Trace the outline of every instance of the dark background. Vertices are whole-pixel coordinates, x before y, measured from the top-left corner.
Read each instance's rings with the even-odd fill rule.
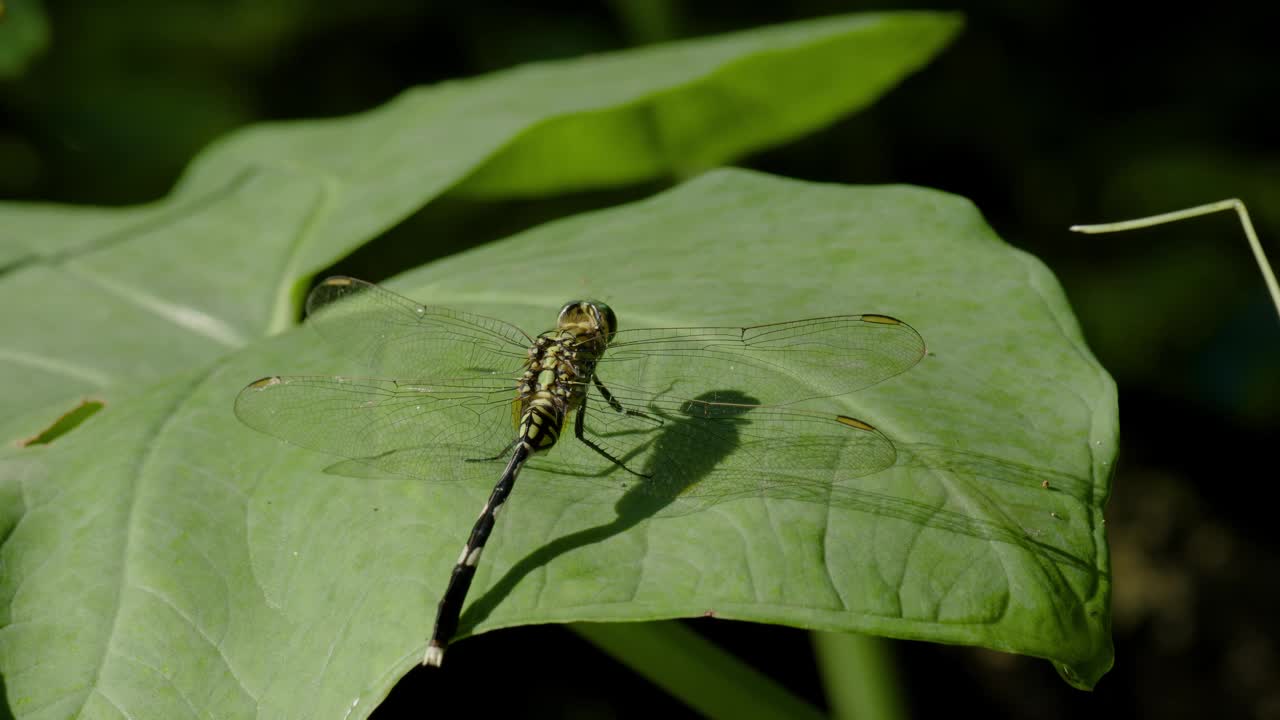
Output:
[[[1116,665],[1091,695],[1066,687],[1046,662],[969,648],[893,643],[911,714],[925,717],[965,708],[997,717],[1063,718],[1107,714],[1141,718],[1280,717],[1275,515],[1275,442],[1280,439],[1280,326],[1233,215],[1120,235],[1084,236],[1066,232],[1069,224],[1129,218],[1230,197],[1244,198],[1270,254],[1280,256],[1280,146],[1272,103],[1280,91],[1279,7],[1223,1],[1188,12],[1165,6],[1009,1],[935,4],[932,9],[962,9],[969,24],[952,48],[873,107],[809,137],[743,160],[746,166],[797,178],[852,183],[913,183],[971,197],[1004,239],[1041,257],[1062,280],[1094,350],[1119,383],[1124,444],[1108,516],[1113,562]],[[705,4],[619,0],[584,9],[580,3],[495,3],[430,7],[418,2],[338,3],[313,0],[198,2],[139,0],[129,3],[47,3],[53,44],[19,77],[0,81],[0,198],[117,205],[159,199],[202,145],[236,127],[259,120],[340,115],[372,107],[412,85],[475,75],[532,60],[573,56],[852,10],[906,7],[897,3],[782,2]],[[561,627],[499,631],[458,644],[439,675],[416,670],[402,682],[377,717],[407,716],[454,701],[559,718],[691,713]],[[337,267],[377,280],[431,259],[395,241],[426,225],[464,248],[555,217],[653,192],[658,186],[492,206],[441,202]],[[823,702],[805,632],[785,628],[700,620],[691,625],[819,705]]]

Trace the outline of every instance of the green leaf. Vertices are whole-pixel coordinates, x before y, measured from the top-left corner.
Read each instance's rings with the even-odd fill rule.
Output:
[[[910,187],[846,187],[797,182],[741,171],[715,171],[644,202],[560,221],[419,269],[393,285],[422,302],[462,307],[538,329],[571,297],[600,297],[616,310],[623,327],[753,323],[850,312],[883,312],[913,324],[931,351],[912,371],[818,406],[876,424],[898,447],[895,466],[873,475],[847,478],[835,462],[825,497],[746,497],[675,517],[620,516],[614,506],[534,493],[544,472],[526,469],[486,551],[462,620],[462,636],[520,624],[587,621],[620,622],[703,615],[816,629],[978,645],[1051,659],[1072,684],[1088,688],[1110,667],[1110,571],[1102,516],[1116,451],[1117,411],[1114,383],[1089,352],[1057,282],[1040,262],[1000,241],[969,202],[943,193]],[[333,458],[277,442],[238,423],[230,408],[241,386],[267,373],[349,372],[349,363],[304,327],[202,368],[109,397],[103,409],[53,444],[8,451],[0,476],[13,526],[3,547],[1,669],[16,717],[119,714],[312,717],[366,714],[420,657],[439,595],[488,486],[326,475]],[[9,419],[0,436],[17,438],[33,420]]]
[[[14,78],[20,76],[32,60],[45,49],[49,41],[48,21],[41,0],[3,0],[0,4],[0,79]]]
[[[348,118],[255,125],[229,136],[199,155],[172,194],[160,203],[128,209],[76,208],[11,204],[0,206],[0,307],[0,393],[9,408],[29,408],[200,366],[295,321],[299,287],[313,274],[444,194],[545,194],[691,173],[802,134],[869,103],[936,53],[960,27],[957,17],[923,12],[835,17],[559,62],[533,64],[468,80],[410,90],[380,108]]]

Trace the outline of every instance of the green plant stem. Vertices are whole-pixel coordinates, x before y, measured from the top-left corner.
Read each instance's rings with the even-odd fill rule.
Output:
[[[772,718],[804,719],[824,717],[818,710],[793,695],[772,680],[677,622],[671,621],[644,623],[577,623],[570,626],[578,634],[707,717],[741,720]]]
[[[1093,234],[1131,230],[1187,219],[1225,210],[1236,210],[1249,244],[1277,311],[1280,316],[1280,286],[1266,257],[1243,202],[1234,198],[1194,207],[1136,219],[1111,223],[1070,226],[1071,231]]]
[[[906,717],[904,700],[901,695],[889,642],[873,636],[849,633],[813,632],[812,641],[833,717],[842,719],[877,720],[893,720]]]

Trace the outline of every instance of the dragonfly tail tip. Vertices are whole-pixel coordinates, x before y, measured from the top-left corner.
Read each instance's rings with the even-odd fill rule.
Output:
[[[423,657],[422,665],[438,667],[442,665],[444,654],[444,647],[440,645],[437,641],[432,640],[429,644]]]

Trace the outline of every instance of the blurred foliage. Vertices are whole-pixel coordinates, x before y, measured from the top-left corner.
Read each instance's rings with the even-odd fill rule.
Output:
[[[0,0],[0,81],[20,75],[37,54],[44,50],[48,43],[48,22],[44,14],[40,0]]]
[[[1044,258],[1064,283],[1094,348],[1120,384],[1127,439],[1110,515],[1113,524],[1153,522],[1143,507],[1190,496],[1164,532],[1127,546],[1129,534],[1116,533],[1117,599],[1151,573],[1127,577],[1132,550],[1147,567],[1179,568],[1180,593],[1138,593],[1151,601],[1116,619],[1118,665],[1095,696],[1063,697],[1040,667],[962,650],[908,650],[918,703],[983,694],[1008,712],[1065,718],[1104,704],[1137,717],[1171,707],[1187,715],[1280,715],[1280,647],[1274,613],[1257,610],[1280,602],[1280,585],[1265,570],[1277,547],[1265,503],[1242,502],[1245,479],[1226,473],[1229,465],[1268,467],[1280,409],[1280,332],[1235,219],[1226,215],[1129,234],[1087,237],[1067,233],[1069,224],[1124,219],[1234,196],[1244,199],[1274,260],[1280,231],[1280,151],[1268,105],[1280,85],[1273,34],[1280,6],[1227,1],[1197,12],[1057,0],[1043,3],[937,2],[931,8],[964,10],[968,30],[950,50],[872,109],[802,141],[756,156],[751,166],[800,178],[855,183],[905,182],[940,188],[973,198],[1002,236]],[[409,86],[479,73],[515,64],[857,9],[889,9],[907,2],[850,3],[822,0],[726,5],[624,0],[588,7],[566,3],[419,4],[401,0],[363,4],[294,0],[169,3],[143,0],[126,4],[47,2],[52,44],[40,55],[13,50],[0,24],[0,62],[19,54],[28,64],[20,76],[0,77],[0,197],[121,205],[162,196],[197,149],[233,127],[259,119],[328,116],[370,108]],[[427,209],[434,233],[452,233],[479,242],[554,216],[618,199],[574,196],[546,202]],[[1186,565],[1204,525],[1222,530],[1225,556],[1210,588]],[[360,257],[386,276],[404,268],[395,258]],[[1183,640],[1170,647],[1163,624],[1173,611]],[[8,0],[10,25],[22,7],[38,7],[30,0]],[[779,673],[804,672],[776,659],[763,664]],[[477,657],[498,640],[476,639]]]

